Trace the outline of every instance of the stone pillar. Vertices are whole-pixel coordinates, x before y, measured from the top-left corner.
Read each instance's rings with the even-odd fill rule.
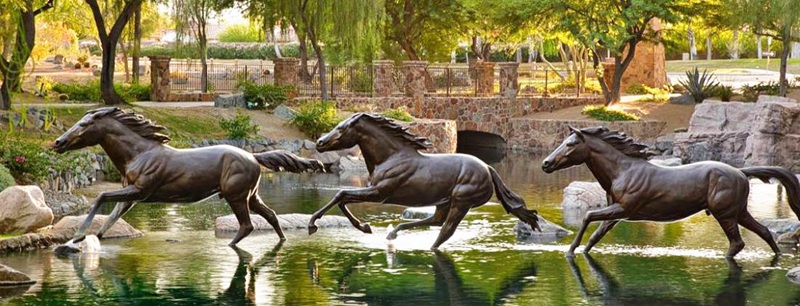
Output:
[[[275,66],[274,69],[274,84],[280,86],[285,85],[298,86],[298,76],[299,58],[284,57],[286,58],[277,58],[272,60]]]
[[[518,88],[519,90],[518,81],[518,75],[517,70],[520,63],[514,62],[503,62],[496,64],[499,66],[500,70],[499,78],[500,92],[503,97],[513,98],[517,96]]]
[[[166,56],[148,56],[151,67],[151,99],[160,102],[164,102],[169,100],[170,88],[170,62],[171,58]]]
[[[658,88],[668,84],[665,63],[665,46],[660,42],[661,36],[660,32],[663,28],[659,19],[652,19],[647,32],[653,31],[656,32],[656,38],[652,41],[641,41],[637,44],[633,58],[623,74],[621,79],[620,88],[621,92],[625,92],[630,85],[642,84],[654,88]],[[610,64],[608,61],[603,63],[604,69],[604,78],[610,89],[613,79],[614,63],[612,58]],[[628,55],[627,47],[622,54],[623,59]],[[610,74],[606,72],[610,69]]]
[[[374,73],[373,78],[373,97],[390,97],[394,89],[393,72],[394,66],[394,62],[390,60],[375,60],[373,64]]]
[[[405,86],[404,91],[406,96],[418,98],[424,97],[426,91],[425,82],[425,69],[427,65],[427,61],[403,61],[402,69],[405,79]]]
[[[479,62],[475,64],[476,78],[477,85],[476,88],[476,96],[488,96],[492,95],[494,86],[494,62]]]

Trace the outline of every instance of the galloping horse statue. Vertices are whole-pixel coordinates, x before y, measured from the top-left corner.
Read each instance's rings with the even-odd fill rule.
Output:
[[[591,222],[603,221],[590,238],[583,251],[587,252],[609,231],[621,220],[634,221],[655,221],[666,222],[680,220],[704,210],[718,221],[730,243],[726,256],[731,259],[744,248],[738,225],[754,232],[767,243],[778,256],[780,251],[768,228],[757,222],[747,210],[749,187],[748,177],[754,177],[766,182],[772,178],[777,178],[787,190],[790,207],[800,217],[800,184],[793,174],[781,167],[752,167],[738,169],[720,162],[708,161],[673,167],[663,167],[646,162],[649,155],[646,145],[637,143],[623,133],[611,131],[603,127],[577,129],[570,127],[571,133],[542,163],[543,170],[548,173],[585,163],[607,194],[608,207],[588,212],[577,235],[566,255],[572,257],[586,229]]]
[[[457,226],[470,209],[485,204],[495,192],[505,210],[538,229],[538,219],[536,211],[527,209],[524,200],[507,188],[494,169],[475,157],[463,154],[427,154],[418,152],[432,146],[427,139],[410,134],[407,129],[380,115],[357,113],[340,123],[331,131],[317,140],[316,149],[321,152],[348,148],[358,145],[362,152],[370,175],[368,187],[339,191],[330,202],[312,215],[309,225],[309,235],[317,231],[314,222],[336,204],[354,226],[365,233],[372,233],[369,224],[364,224],[352,215],[345,204],[364,201],[411,206],[437,206],[434,215],[424,220],[399,224],[386,238],[395,239],[398,231],[420,226],[442,226],[438,237],[432,247],[434,250],[451,237]]]
[[[101,237],[115,222],[138,202],[155,202],[190,203],[205,199],[217,193],[228,202],[240,225],[237,234],[230,244],[234,245],[254,230],[248,211],[252,210],[266,219],[283,241],[285,238],[274,211],[265,205],[257,193],[261,171],[259,164],[276,171],[284,170],[293,172],[320,171],[324,168],[318,160],[301,158],[286,151],[275,151],[253,154],[232,146],[222,145],[189,149],[175,149],[168,145],[169,137],[161,133],[165,128],[139,115],[128,113],[116,107],[108,107],[88,111],[85,116],[54,142],[53,149],[59,153],[100,144],[122,176],[123,189],[101,193],[94,202],[85,220],[76,232],[73,241],[78,242],[85,238],[85,233],[95,215],[104,203],[118,202],[110,216],[99,230],[97,236]]]

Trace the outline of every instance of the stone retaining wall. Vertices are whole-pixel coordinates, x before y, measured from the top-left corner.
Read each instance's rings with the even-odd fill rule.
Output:
[[[624,132],[638,141],[646,143],[654,143],[658,137],[662,134],[667,122],[655,121],[626,121],[604,122],[585,120],[555,120],[520,118],[511,119],[509,138],[507,138],[507,146],[509,149],[522,151],[547,151],[555,149],[570,133],[568,127],[571,126],[578,128],[582,128],[602,125],[607,127],[612,130],[619,130]]]
[[[455,153],[457,146],[457,130],[455,121],[451,120],[431,119],[414,119],[416,120],[407,124],[411,133],[428,138],[433,145],[434,146],[426,151],[429,153]]]

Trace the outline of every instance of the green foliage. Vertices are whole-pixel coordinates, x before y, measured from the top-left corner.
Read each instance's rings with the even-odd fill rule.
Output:
[[[636,95],[640,95],[647,94],[646,88],[645,90],[646,85],[642,84],[632,84],[627,88],[625,92],[628,94]]]
[[[290,120],[290,124],[296,126],[304,133],[314,140],[322,134],[332,130],[338,123],[341,120],[337,114],[336,103],[333,101],[321,101],[304,101],[299,107],[294,117]]]
[[[666,83],[663,87],[657,88],[653,88],[646,85],[641,85],[645,93],[651,96],[643,101],[650,102],[655,102],[664,103],[669,101],[669,95],[673,90],[672,86]]]
[[[776,96],[779,94],[780,86],[777,82],[768,82],[766,83],[762,82],[755,85],[744,85],[742,88],[742,95],[745,101],[749,102],[753,102],[757,101],[759,95],[769,95]]]
[[[350,79],[348,81],[347,87],[351,92],[364,93],[371,93],[373,85],[373,78],[372,74],[365,70],[355,68],[357,69],[351,69],[349,75]]]
[[[3,165],[1,163],[0,166],[0,192],[8,187],[16,185],[15,179],[14,178],[11,174],[9,169]]]
[[[255,43],[250,44],[238,44],[234,45],[222,44],[208,46],[208,58],[221,59],[269,59],[277,57],[273,44]],[[155,55],[168,56],[172,58],[189,59],[195,59],[199,58],[198,52],[192,48],[185,48],[172,46],[170,47],[154,47],[142,48],[142,52],[143,56],[150,56]],[[297,44],[284,44],[280,49],[283,56],[288,57],[299,57],[299,48]]]
[[[122,177],[119,171],[113,163],[110,158],[105,158],[103,164],[101,165],[102,169],[101,170],[104,174],[104,180],[111,182],[122,182]]]
[[[218,40],[221,42],[261,42],[264,40],[261,31],[256,27],[249,25],[239,24],[241,25],[233,25],[228,27],[223,31],[219,35]]]
[[[294,89],[290,86],[278,86],[267,83],[259,85],[249,80],[244,80],[239,83],[238,87],[243,93],[247,108],[252,109],[273,109],[287,101],[287,94]]]
[[[638,121],[639,117],[633,114],[627,112],[623,110],[613,109],[609,108],[605,106],[595,106],[591,105],[583,108],[581,113],[589,116],[595,119],[603,121]]]
[[[696,103],[700,103],[707,98],[712,96],[719,84],[715,79],[712,73],[708,73],[705,69],[701,74],[696,66],[694,69],[686,72],[687,80],[680,80],[679,82],[689,93],[693,98]]]
[[[722,85],[717,87],[717,88],[714,92],[713,96],[720,98],[721,100],[726,102],[731,101],[731,99],[734,94],[732,87],[728,85]]]
[[[35,183],[43,180],[53,173],[60,173],[64,171],[68,171],[76,168],[79,162],[78,157],[82,154],[75,152],[69,152],[62,154],[57,154],[50,150],[43,148],[41,143],[35,140],[26,138],[19,135],[9,133],[4,135],[0,139],[0,162],[4,167],[8,169],[12,176],[19,181],[26,183]]]
[[[70,100],[77,101],[94,102],[101,101],[100,81],[96,80],[91,80],[85,83],[56,83],[52,85],[52,90],[59,94],[66,94]],[[150,96],[151,88],[149,84],[115,84],[114,87],[117,93],[126,101],[145,101],[150,100]]]
[[[400,107],[400,108],[387,110],[381,113],[384,117],[390,118],[406,122],[410,122],[414,120],[414,119],[409,113],[405,107]]]
[[[237,113],[235,117],[231,119],[220,119],[219,124],[222,129],[226,131],[228,139],[245,139],[252,135],[257,133],[260,129],[258,125],[252,124],[250,116],[243,113],[237,111]]]

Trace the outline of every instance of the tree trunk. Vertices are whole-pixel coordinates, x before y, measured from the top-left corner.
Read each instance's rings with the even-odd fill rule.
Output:
[[[6,60],[5,55],[0,59],[0,73],[2,76],[2,85],[0,85],[0,109],[7,110],[11,108],[10,93],[13,92],[21,91],[21,84],[20,77],[35,45],[36,28],[35,27],[35,17],[39,14],[53,7],[53,0],[49,0],[45,5],[35,10],[33,8],[33,1],[30,0],[25,2],[27,8],[19,11],[20,17],[15,40],[11,54],[11,61]],[[3,52],[6,53],[8,49],[4,48]]]
[[[308,33],[308,37],[317,56],[317,63],[319,70],[319,74],[321,94],[321,99],[326,102],[329,98],[328,91],[328,87],[326,75],[327,70],[325,64],[324,56],[321,49],[314,31],[309,29]]]
[[[307,83],[311,82],[313,78],[308,69],[308,58],[309,60],[308,53],[307,42],[304,35],[301,40],[298,35],[299,43],[298,47],[300,55],[300,68],[298,72],[301,80]]]
[[[399,41],[401,47],[406,54],[409,60],[417,61],[421,59],[420,58],[413,46],[411,42],[408,40],[404,39]]]
[[[760,35],[756,35],[756,39],[757,57],[758,59],[762,59],[762,36]]]
[[[142,37],[141,24],[141,6],[134,12],[134,39],[132,55],[132,59],[133,81],[134,84],[139,84],[140,80],[140,61],[141,41]]]
[[[121,41],[118,43],[120,50],[121,50],[124,70],[125,79],[125,83],[130,83],[131,79],[130,68],[128,64],[128,54],[129,54],[127,46],[126,46],[125,42]]]
[[[114,87],[115,56],[116,50],[116,43],[108,42],[103,44],[102,57],[101,61],[102,65],[100,82],[101,96],[106,105],[113,105],[124,104],[125,102],[116,91]]]
[[[696,60],[697,58],[697,51],[695,33],[690,23],[688,27],[688,31],[689,53],[689,59],[692,60]]]
[[[201,56],[200,54],[201,70],[201,93],[208,93],[208,74],[207,51],[207,43],[202,39],[200,43],[200,50]]]
[[[781,56],[779,81],[780,85],[779,90],[779,96],[786,97],[788,89],[788,84],[786,76],[787,71],[787,67],[789,55],[791,51],[791,39],[783,39],[783,46]]]
[[[707,35],[706,42],[707,60],[712,60],[712,42],[710,34],[708,37]]]
[[[606,107],[619,102],[620,102],[621,80],[625,70],[627,69],[635,54],[636,47],[638,42],[634,37],[627,42],[627,55],[623,58],[619,55],[614,55],[615,69],[612,81],[611,88],[604,87],[604,95],[606,99]]]
[[[738,29],[734,29],[731,44],[729,49],[730,58],[733,59],[739,59],[739,31]]]

